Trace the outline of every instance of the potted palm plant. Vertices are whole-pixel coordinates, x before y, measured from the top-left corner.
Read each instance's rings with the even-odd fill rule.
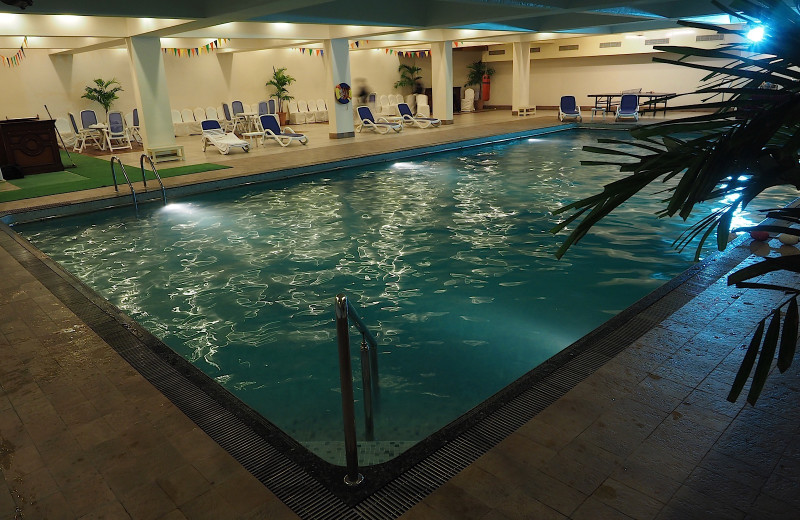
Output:
[[[266,83],[266,87],[272,87],[275,91],[273,95],[277,98],[278,102],[278,107],[277,107],[280,124],[285,125],[287,117],[285,102],[291,101],[294,97],[288,94],[288,86],[295,82],[295,78],[286,73],[287,68],[283,67],[277,68],[273,67],[273,76],[271,80]]]
[[[117,92],[123,91],[117,79],[105,80],[98,78],[94,80],[94,86],[90,85],[85,87],[85,92],[81,97],[99,103],[105,110],[106,116],[114,101],[118,99]]]
[[[419,74],[422,69],[414,64],[409,65],[407,64],[401,64],[397,67],[400,74],[400,79],[393,85],[397,90],[408,86],[413,91],[420,82],[422,78]]]
[[[476,106],[478,110],[482,110],[484,102],[482,88],[484,76],[490,77],[495,74],[495,69],[489,66],[481,60],[476,61],[467,66],[468,72],[465,87],[477,86]]]
[[[686,220],[697,204],[712,200],[723,201],[723,206],[702,218],[676,239],[676,245],[682,249],[698,238],[697,257],[704,241],[716,232],[717,249],[723,250],[728,246],[734,212],[752,202],[760,193],[774,186],[789,186],[800,190],[800,78],[796,66],[800,61],[800,14],[781,0],[746,0],[733,3],[730,8],[714,0],[714,6],[744,22],[744,28],[721,27],[686,21],[679,23],[689,27],[714,30],[718,33],[737,36],[740,43],[725,44],[715,49],[658,46],[654,49],[680,54],[682,58],[657,57],[653,60],[708,71],[702,87],[696,91],[714,102],[680,107],[676,109],[714,108],[715,112],[637,127],[631,131],[634,141],[599,139],[601,144],[614,144],[614,148],[588,146],[583,150],[606,155],[610,159],[602,161],[590,160],[582,164],[616,164],[626,176],[605,186],[600,193],[560,208],[553,213],[572,212],[553,232],[571,229],[557,254],[559,258],[595,225],[614,209],[645,188],[671,180],[674,184],[665,194],[665,205],[656,214],[662,217],[677,215]],[[764,385],[777,352],[777,368],[782,372],[788,369],[796,353],[800,290],[795,282],[791,286],[747,282],[755,277],[775,271],[800,272],[800,255],[768,258],[738,270],[728,276],[728,284],[780,291],[787,295],[757,325],[727,399],[734,402],[753,373],[747,401],[754,405]],[[800,234],[800,208],[764,210],[776,222],[739,229],[750,232],[753,239],[782,233],[792,243]],[[770,28],[764,40],[756,44],[747,40],[749,29],[758,25]],[[716,63],[690,61],[687,57],[717,58]]]

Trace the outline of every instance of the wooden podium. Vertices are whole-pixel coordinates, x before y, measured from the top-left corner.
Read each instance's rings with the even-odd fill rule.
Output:
[[[20,119],[0,120],[0,166],[12,165],[17,167],[24,175],[64,170],[56,138],[54,120],[29,119]]]

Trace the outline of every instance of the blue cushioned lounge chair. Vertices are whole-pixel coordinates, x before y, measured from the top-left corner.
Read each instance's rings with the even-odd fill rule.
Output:
[[[637,121],[639,117],[638,110],[639,110],[638,95],[634,94],[623,94],[616,112],[615,121],[617,121],[623,118],[632,118]]]
[[[214,145],[221,154],[228,154],[232,148],[238,147],[249,153],[249,144],[232,133],[226,133],[222,128],[219,121],[215,120],[205,120],[201,122],[203,146],[204,152],[209,144]]]
[[[582,121],[582,116],[579,108],[576,103],[575,97],[570,95],[571,96],[562,96],[560,101],[559,112],[559,120],[563,122],[565,118],[573,118],[577,121]]]
[[[398,103],[397,107],[404,124],[411,125],[421,128],[437,127],[441,125],[441,120],[436,118],[422,117],[414,117],[413,113],[410,107],[407,103]]]
[[[358,131],[361,132],[363,128],[365,128],[384,134],[392,130],[399,133],[403,128],[403,124],[388,121],[385,117],[381,117],[376,120],[373,115],[371,109],[367,106],[357,106],[357,112],[360,122],[357,126]]]
[[[261,115],[259,119],[263,132],[261,139],[262,144],[267,139],[273,139],[283,147],[288,146],[292,141],[297,141],[304,145],[308,143],[308,137],[303,134],[294,132],[289,126],[282,130],[279,124],[278,116],[274,114],[268,114],[266,115]]]

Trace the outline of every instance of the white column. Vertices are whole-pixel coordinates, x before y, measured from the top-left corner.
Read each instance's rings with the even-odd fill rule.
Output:
[[[134,82],[133,87],[136,103],[139,108],[140,125],[142,129],[141,133],[144,141],[144,148],[154,147],[171,146],[175,145],[174,129],[171,117],[171,108],[160,41],[159,37],[131,37],[126,39]]]
[[[452,51],[452,41],[443,41],[431,43],[431,62],[432,70],[431,74],[432,80],[433,99],[432,100],[433,112],[432,116],[441,120],[443,124],[453,124],[453,74]]]
[[[353,100],[345,104],[339,103],[335,96],[335,87],[342,82],[352,86],[350,75],[349,44],[348,39],[329,39],[323,41],[325,73],[327,93],[325,97],[328,110],[329,122],[329,138],[334,139],[354,137]]]
[[[512,59],[512,115],[517,115],[520,107],[527,107],[531,105],[530,94],[530,42],[513,42]]]

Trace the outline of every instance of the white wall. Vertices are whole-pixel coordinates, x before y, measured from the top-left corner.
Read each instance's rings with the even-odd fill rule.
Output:
[[[164,55],[171,105],[176,109],[212,106],[235,99],[248,103],[266,99],[270,93],[264,85],[272,73],[272,67],[287,66],[287,72],[298,80],[288,90],[297,99],[317,99],[326,95],[322,57],[301,53],[293,48],[231,54],[219,53],[190,58]],[[134,105],[131,71],[127,52],[123,49],[101,50],[73,56],[50,56],[46,50],[26,49],[27,58],[16,68],[0,68],[0,118],[46,116],[43,105],[47,104],[54,117],[65,116],[67,112],[93,107],[102,116],[101,106],[81,98],[85,86],[97,77],[118,79],[124,90],[113,107],[127,113]],[[652,63],[652,54],[542,59],[533,59],[531,65],[531,104],[556,107],[562,94],[573,94],[582,105],[594,104],[587,94],[641,87],[646,91],[687,91],[697,87],[704,72],[672,65]],[[397,66],[401,62],[415,63],[422,68],[421,74],[426,87],[430,87],[431,58],[400,58],[380,50],[351,51],[352,85],[356,78],[365,78],[372,90],[380,94],[396,92],[393,85],[399,77]],[[496,69],[488,105],[511,105],[511,61],[495,61],[490,64]],[[453,54],[453,85],[462,87],[466,77],[466,66],[482,57],[480,51],[457,50]]]
[[[580,105],[594,105],[594,98],[587,98],[588,94],[615,92],[627,89],[641,88],[645,91],[680,93],[693,90],[698,87],[706,72],[679,66],[653,62],[652,57],[657,54],[635,54],[631,55],[604,56],[531,60],[531,95],[530,104],[541,106],[557,106],[562,95],[574,95]],[[488,105],[511,105],[512,66],[510,61],[491,63],[496,72],[492,79],[491,96]],[[672,103],[683,104],[699,101],[700,96],[688,96]],[[713,60],[693,60],[692,62],[714,63]],[[661,57],[679,57],[663,53],[657,53]]]

